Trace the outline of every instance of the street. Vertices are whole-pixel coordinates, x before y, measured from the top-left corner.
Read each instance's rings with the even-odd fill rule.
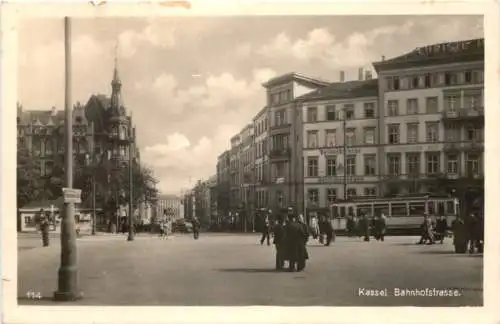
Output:
[[[84,292],[84,298],[74,303],[78,305],[197,306],[233,306],[256,305],[303,306],[482,306],[482,279],[483,257],[478,255],[454,254],[450,238],[442,245],[424,246],[415,244],[417,237],[388,237],[385,242],[372,241],[367,243],[355,238],[340,237],[329,247],[325,247],[312,240],[308,246],[310,257],[306,270],[300,273],[274,272],[274,246],[259,245],[259,236],[255,234],[203,234],[196,242],[191,236],[178,234],[168,240],[161,240],[150,235],[139,235],[134,242],[127,242],[124,235],[104,235],[77,239],[80,289]],[[57,286],[57,275],[60,259],[60,249],[59,238],[51,238],[51,247],[41,248],[41,239],[34,237],[19,237],[18,242],[18,292],[20,305],[56,305],[50,299]],[[392,295],[393,288],[459,288],[462,297],[397,297]],[[358,296],[359,289],[388,289],[389,297],[376,297]],[[42,300],[33,300],[27,297],[29,291],[40,293]]]

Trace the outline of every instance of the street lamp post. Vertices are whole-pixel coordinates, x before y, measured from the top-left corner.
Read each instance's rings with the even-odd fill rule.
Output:
[[[343,172],[344,170],[343,182],[344,196],[344,200],[347,200],[347,148],[346,127],[346,108],[344,105],[343,112],[343,155],[344,165]]]
[[[74,211],[74,202],[65,197],[64,202],[64,212],[61,223],[61,263],[58,272],[58,289],[54,294],[54,300],[59,301],[73,301],[81,298],[82,296],[78,288],[77,248],[76,247],[76,231]],[[65,182],[67,190],[72,190],[73,184],[73,131],[71,99],[71,24],[69,16],[64,18],[65,36],[65,131],[64,135],[65,153]]]

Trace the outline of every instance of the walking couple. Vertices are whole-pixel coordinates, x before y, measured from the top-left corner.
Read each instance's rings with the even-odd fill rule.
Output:
[[[297,217],[289,210],[286,224],[282,216],[278,220],[274,230],[274,244],[276,248],[276,270],[284,270],[285,261],[288,261],[288,271],[303,271],[306,266],[306,260],[309,258],[306,246],[309,236],[308,227],[301,216]]]

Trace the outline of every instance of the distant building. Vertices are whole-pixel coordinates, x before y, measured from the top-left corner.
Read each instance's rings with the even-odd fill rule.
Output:
[[[171,219],[179,219],[184,217],[184,211],[182,205],[182,197],[175,195],[159,195],[156,202],[157,214],[161,220],[165,215]]]

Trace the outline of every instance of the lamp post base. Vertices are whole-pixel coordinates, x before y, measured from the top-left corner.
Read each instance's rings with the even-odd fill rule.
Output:
[[[134,236],[129,234],[127,238],[127,241],[134,241],[135,239],[135,237]]]
[[[53,300],[58,302],[71,301],[75,301],[79,300],[83,298],[83,293],[81,292],[54,292]]]
[[[76,266],[68,266],[59,268],[59,278],[58,291],[54,292],[53,301],[75,301],[83,298],[83,293],[78,289],[77,278],[78,275]]]

